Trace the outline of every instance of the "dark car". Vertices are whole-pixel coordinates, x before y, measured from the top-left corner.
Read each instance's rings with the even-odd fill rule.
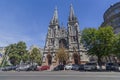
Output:
[[[72,64],[72,69],[70,70],[76,70],[76,71],[80,70],[80,71],[84,70],[84,64]]]
[[[2,68],[2,71],[8,71],[12,70],[11,66],[6,66]]]
[[[87,71],[93,71],[97,70],[97,63],[95,62],[89,62],[84,65],[84,70]]]
[[[3,71],[7,71],[16,70],[17,66],[5,66],[7,67],[3,67],[2,70]]]
[[[27,70],[28,71],[37,71],[37,65],[30,65]]]
[[[109,71],[118,71],[119,69],[119,67],[117,63],[106,63],[106,70]]]
[[[53,69],[55,71],[64,70],[64,65],[61,65],[61,64],[57,66]]]
[[[79,64],[72,64],[72,69],[70,70],[79,70],[80,67]]]
[[[80,64],[79,66],[79,70],[82,71],[84,70],[84,64]]]

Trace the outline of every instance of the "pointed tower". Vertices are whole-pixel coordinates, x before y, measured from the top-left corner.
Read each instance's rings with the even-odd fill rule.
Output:
[[[70,23],[72,21],[77,21],[77,19],[74,13],[74,10],[72,5],[71,3],[70,8],[69,19]]]
[[[73,48],[75,48],[77,53],[80,54],[80,37],[79,24],[76,16],[75,15],[74,10],[72,4],[70,6],[70,11],[68,21],[68,36],[69,46],[69,50],[70,54],[74,55],[73,54],[74,51]],[[74,60],[73,62],[75,62]],[[79,64],[79,61],[78,62]]]
[[[59,26],[58,15],[57,6],[54,11],[54,13],[49,25],[48,30],[47,36],[46,37],[46,41],[44,49],[44,52],[43,55],[45,59],[47,57],[45,56],[49,53],[51,53],[52,57],[55,55],[55,49],[59,47],[58,41],[59,42],[57,37],[58,37],[59,30]],[[49,50],[49,51],[48,52],[48,50]],[[44,59],[43,58],[43,60],[44,60]]]
[[[74,13],[74,10],[72,4],[70,6],[70,11],[68,21],[68,30],[69,44],[69,49],[72,50],[74,46],[78,51],[79,49],[80,39],[80,35],[79,31],[80,33],[79,28],[79,24],[77,19]]]
[[[59,23],[58,20],[58,13],[57,6],[54,11],[54,14],[50,22],[50,25],[54,25]]]

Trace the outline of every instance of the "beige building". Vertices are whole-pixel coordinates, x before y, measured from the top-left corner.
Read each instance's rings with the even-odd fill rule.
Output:
[[[0,65],[3,59],[3,56],[5,52],[5,48],[4,47],[0,47]]]

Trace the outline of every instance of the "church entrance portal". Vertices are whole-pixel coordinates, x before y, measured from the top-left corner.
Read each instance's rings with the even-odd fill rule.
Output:
[[[74,64],[79,64],[79,58],[80,56],[76,53],[74,53],[73,56]]]
[[[50,53],[49,55],[48,53],[47,58],[48,65],[51,65],[52,63],[52,57]]]

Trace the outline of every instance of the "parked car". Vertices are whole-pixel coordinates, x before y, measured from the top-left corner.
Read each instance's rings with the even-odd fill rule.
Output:
[[[72,64],[69,64],[65,65],[65,70],[71,70],[72,68]]]
[[[16,68],[16,71],[27,71],[30,66],[31,65],[20,65],[18,66],[20,67]]]
[[[93,62],[89,62],[84,65],[84,70],[87,71],[97,70],[97,63]]]
[[[45,65],[43,66],[37,66],[37,71],[41,71],[50,69],[50,66]]]
[[[4,67],[0,70],[4,71],[7,71],[16,70],[17,66],[5,66],[7,67]]]
[[[37,65],[37,63],[33,63],[27,62],[29,63],[22,63],[19,65],[18,66],[16,69],[16,71],[35,71],[37,68],[38,63]]]
[[[82,71],[84,70],[84,64],[79,64],[79,70]]]
[[[118,71],[119,69],[119,65],[117,63],[113,63],[109,62],[111,63],[106,63],[106,70],[109,71]]]
[[[37,69],[37,65],[30,65],[27,70],[28,71],[36,71]]]
[[[120,71],[120,63],[118,63],[118,71]]]
[[[80,67],[79,64],[72,64],[72,70],[79,70]]]
[[[55,71],[64,70],[64,65],[61,65],[61,64],[57,66],[52,70]]]

